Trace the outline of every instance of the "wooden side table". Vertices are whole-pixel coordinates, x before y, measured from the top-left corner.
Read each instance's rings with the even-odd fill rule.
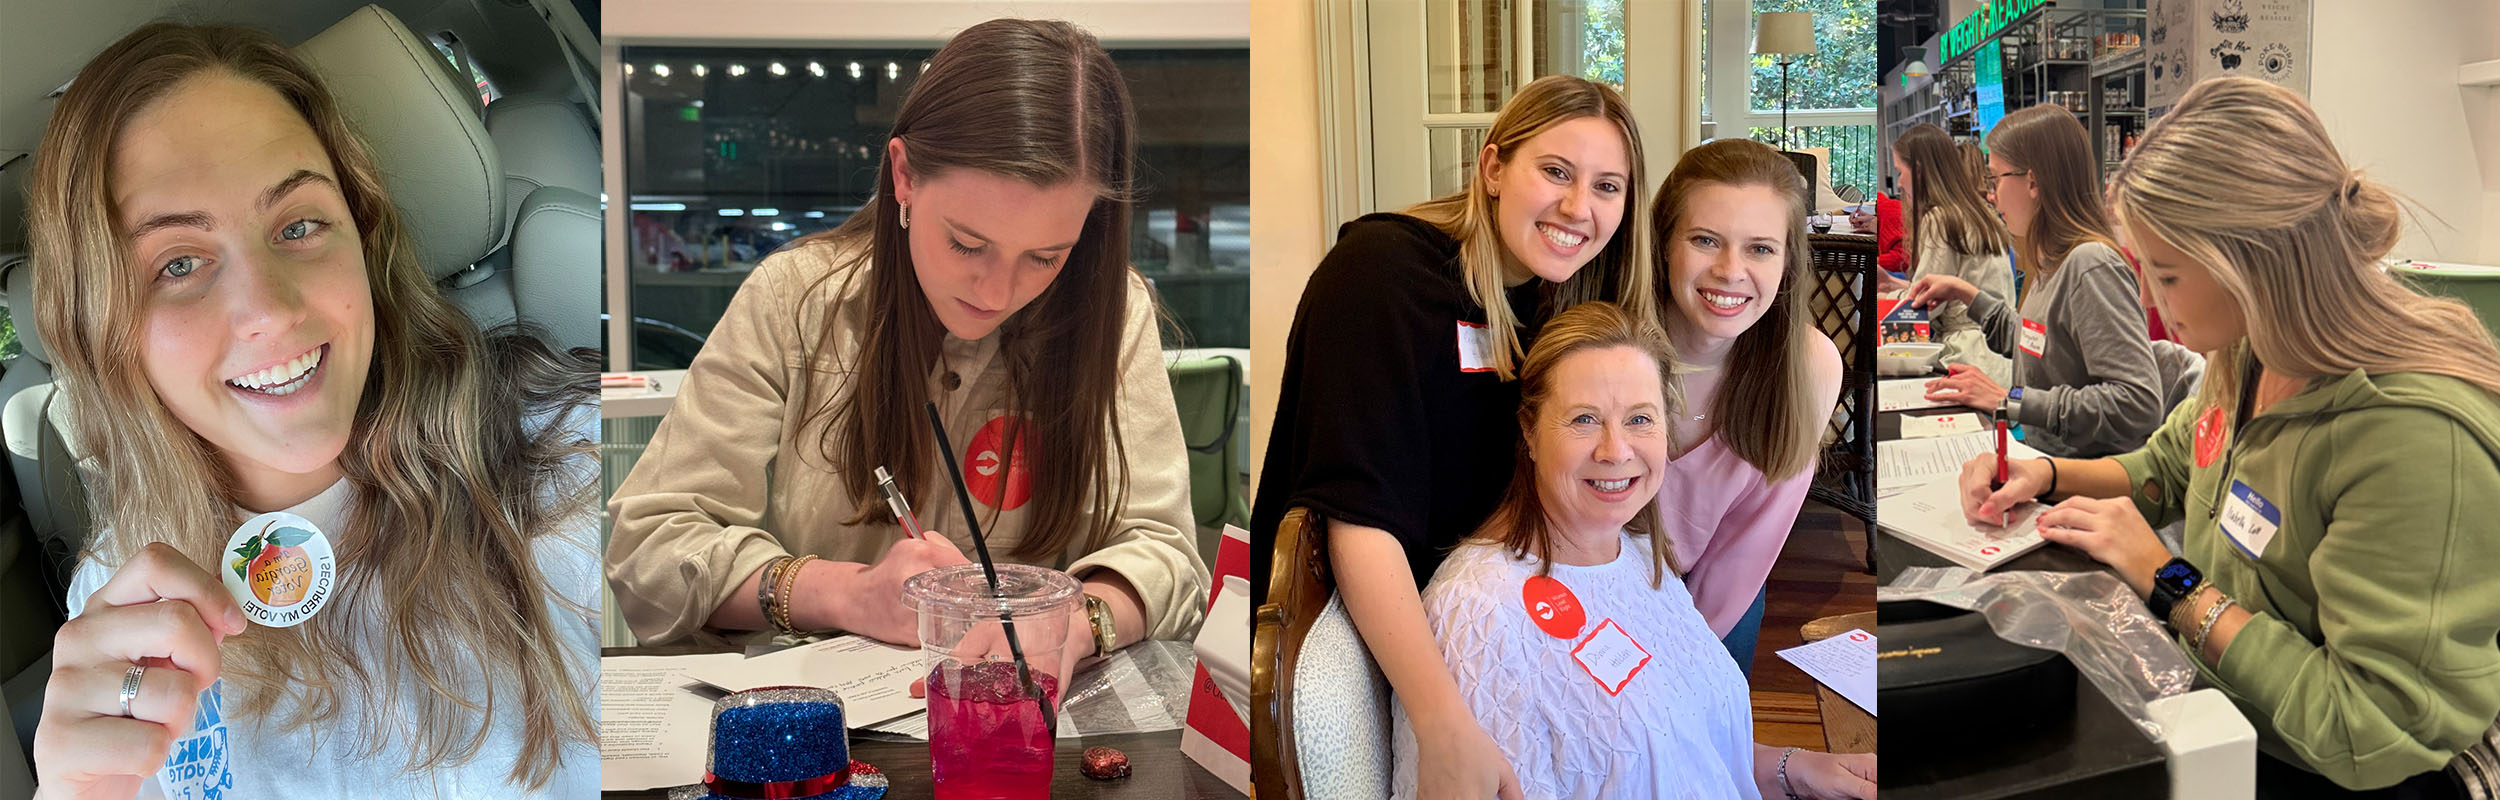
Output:
[[[1875,753],[1877,749],[1877,724],[1873,716],[1818,681],[1816,694],[1828,752],[1835,753]],[[1806,643],[1816,642],[1855,629],[1874,631],[1876,627],[1876,612],[1867,611],[1816,619],[1801,626],[1801,636]]]

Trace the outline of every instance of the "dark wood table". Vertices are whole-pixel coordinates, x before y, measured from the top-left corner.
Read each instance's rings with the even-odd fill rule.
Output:
[[[1152,733],[1096,736],[1061,741],[1056,748],[1051,797],[1061,800],[1076,798],[1183,800],[1237,800],[1245,796],[1181,752],[1182,729]],[[923,800],[934,796],[928,743],[855,730],[850,745],[852,758],[875,766],[889,777],[888,800]],[[1133,772],[1129,777],[1106,781],[1090,780],[1079,771],[1084,748],[1107,745],[1129,755]],[[679,655],[741,651],[735,646],[680,646],[604,647],[602,656]],[[603,792],[607,800],[665,800],[666,790]],[[701,775],[689,775],[688,783],[700,782]]]
[[[1994,736],[1969,749],[1941,752],[1912,745],[1890,748],[1883,795],[1917,800],[1938,799],[2156,797],[2167,791],[2165,757],[2157,746],[2082,675],[2076,675],[2074,715],[2021,736]],[[1955,563],[1879,528],[1873,544],[1877,551],[1878,586],[1892,583],[1906,567],[1955,567]],[[1996,568],[1993,572],[2023,570],[2082,572],[2106,570],[2106,566],[2079,550],[2049,542]],[[1875,430],[1877,442],[1900,440],[1903,418],[1973,412],[1969,407],[1954,407],[1878,413]],[[1878,634],[1887,609],[1878,605]],[[1878,669],[1879,699],[1882,669]]]

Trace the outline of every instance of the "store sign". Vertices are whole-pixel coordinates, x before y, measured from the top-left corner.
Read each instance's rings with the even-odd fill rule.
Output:
[[[1946,60],[1959,58],[1982,41],[1998,33],[2015,20],[2044,4],[2048,4],[2050,0],[1992,0],[1978,11],[1964,18],[1945,33],[1940,44]]]

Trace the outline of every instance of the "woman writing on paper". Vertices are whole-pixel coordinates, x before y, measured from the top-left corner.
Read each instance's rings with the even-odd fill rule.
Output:
[[[1517,797],[1517,778],[1461,699],[1425,624],[1418,591],[1448,548],[1475,530],[1492,510],[1516,453],[1517,363],[1550,312],[1589,300],[1615,299],[1649,313],[1651,273],[1637,258],[1641,142],[1622,96],[1604,85],[1569,76],[1548,76],[1519,87],[1490,127],[1464,190],[1399,212],[1367,215],[1348,224],[1305,288],[1289,338],[1283,382],[1253,518],[1253,540],[1270,541],[1288,509],[1303,508],[1328,520],[1331,565],[1352,627],[1420,728],[1418,783],[1425,798]],[[1268,550],[1254,546],[1254,572],[1265,575]]]
[[[899,109],[871,201],[834,231],[801,239],[764,260],[731,302],[637,466],[610,501],[616,528],[606,562],[620,612],[643,642],[712,639],[748,631],[846,631],[898,643],[918,643],[915,615],[902,604],[901,582],[930,568],[966,562],[973,512],[995,557],[1068,571],[1082,583],[1086,602],[1068,626],[1067,658],[1103,654],[1139,640],[1190,636],[1206,601],[1207,571],[1194,543],[1182,438],[1163,363],[1153,296],[1127,260],[1134,151],[1133,120],[1123,79],[1093,36],[1065,23],[997,19],[961,31],[928,62]],[[878,468],[892,475],[929,535],[915,538],[898,523],[879,486]],[[939,452],[923,409],[934,400],[960,452]],[[960,509],[943,458],[958,461],[977,509]]]
[[[2442,767],[2481,739],[2500,714],[2500,554],[2491,520],[2500,519],[2500,355],[2468,307],[2407,289],[2377,267],[2401,231],[2397,200],[2385,187],[2347,166],[2307,103],[2291,91],[2252,79],[2222,77],[2193,86],[2111,180],[2111,203],[2147,269],[2148,296],[2183,342],[2211,354],[2215,365],[2197,398],[2181,405],[2143,449],[2112,458],[2020,460],[2003,489],[1988,491],[1993,459],[1973,460],[1960,477],[1967,514],[1983,519],[2035,496],[2060,503],[2038,519],[2043,537],[2080,548],[2108,565],[2172,627],[2207,682],[2227,692],[2259,732],[2259,795],[2296,798],[2344,790],[2379,790],[2386,797],[2462,797]],[[2151,530],[2184,520],[2184,550],[2175,560]]]
[[[1710,647],[1715,637],[1675,572],[1682,552],[1661,526],[1662,509],[1648,499],[1678,477],[1667,465],[1675,403],[1665,338],[1655,325],[1610,303],[1589,303],[1558,314],[1544,327],[1521,372],[1520,453],[1502,503],[1482,528],[1442,561],[1422,596],[1425,614],[1465,702],[1487,727],[1530,798],[1873,798],[1876,758],[1755,745],[1744,676]],[[1414,798],[1416,738],[1424,732],[1401,698],[1396,713],[1396,798]],[[1788,161],[1755,142],[1719,142],[1760,148],[1793,177]]]
[[[1989,349],[2012,354],[2012,381],[2003,383],[1982,369],[1960,369],[1928,383],[1928,399],[2003,414],[2024,427],[2027,443],[2051,455],[2091,458],[2134,449],[2161,423],[2167,394],[2186,365],[2176,359],[2165,369],[2149,339],[2134,272],[2120,255],[2100,199],[2098,172],[2084,131],[2070,110],[2054,106],[2036,106],[2008,115],[1987,137],[1992,189],[2008,230],[2020,239],[2018,261],[2030,271],[2021,299],[1986,289],[1959,275],[1931,274],[1912,281],[1907,300],[1923,309],[1966,302],[1968,313],[1987,333]]]
[[[1843,370],[1836,346],[1810,326],[1805,295],[1810,278],[1804,182],[1791,162],[1770,146],[1744,140],[1719,140],[1686,152],[1661,185],[1654,214],[1659,305],[1683,363],[1673,379],[1689,406],[1668,420],[1675,438],[1657,496],[1658,513],[1687,573],[1682,576],[1710,629],[1720,637],[1741,671],[1749,672],[1766,599],[1766,582],[1806,497],[1823,431],[1837,400]]]
[[[2012,265],[2007,256],[2014,241],[1982,196],[1965,157],[1941,128],[1923,123],[1913,127],[1896,141],[1893,154],[1908,196],[1916,265],[1911,280],[1930,275],[1951,276],[1971,285],[1976,292],[1999,298],[2015,296]],[[1928,308],[1936,342],[1942,344],[1941,363],[1968,365],[2001,384],[2011,380],[2010,348],[2003,352],[1992,349],[1989,333],[1973,318],[1967,301],[1938,302]]]

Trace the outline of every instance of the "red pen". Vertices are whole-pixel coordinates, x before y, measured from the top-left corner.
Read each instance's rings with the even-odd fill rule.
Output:
[[[880,466],[875,469],[875,474],[879,481],[879,487],[886,497],[890,508],[905,531],[911,538],[918,540],[923,538],[923,530],[916,520],[907,500],[900,492],[893,478],[886,468]]]
[[[1996,469],[1995,478],[1991,485],[1992,490],[2003,488],[2010,479],[2009,463],[2007,458],[2008,448],[2008,422],[2001,418],[1995,420],[1996,442]],[[2006,514],[2000,513],[2000,527],[2005,523]]]

